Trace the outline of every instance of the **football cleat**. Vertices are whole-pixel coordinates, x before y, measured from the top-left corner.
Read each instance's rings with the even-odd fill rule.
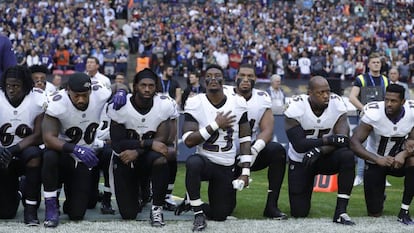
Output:
[[[355,222],[353,222],[347,213],[343,213],[338,215],[335,214],[334,219],[333,217],[333,222],[336,223],[346,225],[355,225]]]
[[[154,227],[161,227],[165,226],[164,218],[163,217],[162,208],[160,207],[154,207],[151,209],[150,216],[151,226]]]
[[[281,212],[278,208],[268,208],[266,207],[263,213],[263,216],[271,219],[280,220],[287,220],[288,218],[288,217],[285,213]]]
[[[166,198],[165,201],[163,208],[164,209],[168,211],[175,211],[175,210],[177,207],[177,203],[170,197],[171,198]]]
[[[180,204],[176,206],[176,208],[174,212],[175,215],[181,215],[183,212],[187,212],[191,210],[191,207],[190,203],[185,200],[187,199],[184,199]]]
[[[58,226],[59,222],[59,212],[56,199],[58,199],[55,197],[53,198],[46,198],[45,201],[45,217],[44,226],[48,228],[53,228]]]
[[[32,205],[26,204],[26,205],[24,208],[24,223],[28,226],[38,226],[40,223],[38,219],[37,211],[37,207],[36,205]]]
[[[110,215],[114,215],[115,214],[115,210],[113,209],[110,200],[109,202],[105,201],[102,201],[101,204],[101,214],[108,215],[106,214]]]
[[[194,219],[192,231],[202,231],[207,227],[206,218],[204,214],[205,213],[199,213],[197,214],[196,214]]]
[[[398,215],[398,221],[406,225],[414,225],[414,223],[409,214],[409,211],[407,210],[400,210],[400,213]]]

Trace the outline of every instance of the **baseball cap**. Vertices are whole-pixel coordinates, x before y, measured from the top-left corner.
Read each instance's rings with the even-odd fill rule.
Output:
[[[75,92],[85,92],[91,90],[91,80],[89,76],[87,74],[83,73],[75,73],[71,75],[70,74],[68,82],[68,86],[70,89],[71,90]]]

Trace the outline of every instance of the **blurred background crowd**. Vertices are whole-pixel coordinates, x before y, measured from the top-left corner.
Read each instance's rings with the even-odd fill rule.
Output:
[[[192,71],[201,76],[208,64],[219,64],[226,72],[228,81],[234,80],[235,72],[241,63],[250,63],[255,64],[258,77],[265,82],[274,74],[278,74],[286,84],[291,79],[307,80],[312,75],[317,74],[342,80],[353,80],[356,75],[366,72],[366,63],[368,55],[372,52],[378,52],[382,55],[383,73],[387,74],[390,67],[398,67],[401,81],[411,84],[414,79],[414,0],[340,0],[321,1],[315,0],[288,1],[264,0],[259,1],[215,0],[159,0],[86,0],[42,1],[2,0],[0,4],[0,31],[11,39],[18,63],[29,66],[43,64],[48,68],[51,74],[64,75],[77,71],[84,72],[87,56],[96,56],[99,60],[101,72],[113,79],[117,73],[123,73],[128,79],[145,67],[149,67],[161,75],[166,65],[172,65],[174,69],[174,77],[187,78]]]

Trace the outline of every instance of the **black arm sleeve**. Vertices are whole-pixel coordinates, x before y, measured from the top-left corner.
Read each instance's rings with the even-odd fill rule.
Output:
[[[242,124],[248,122],[248,117],[247,112],[244,112],[239,121],[239,124]]]
[[[296,125],[298,126],[293,127],[286,131],[287,136],[290,142],[295,150],[296,151],[300,153],[304,153],[316,147],[319,147],[324,145],[323,140],[322,138],[314,139],[307,139],[305,133],[303,129],[300,125]]]
[[[184,113],[185,121],[189,121],[198,123],[198,122],[192,115],[188,113]]]
[[[133,150],[133,149],[137,150],[139,154],[145,152],[145,150],[141,148],[140,147],[140,141],[131,139],[127,139],[127,131],[124,125],[119,124],[113,121],[111,121],[110,128],[110,133],[112,149],[117,153],[121,153],[122,151],[130,149]]]

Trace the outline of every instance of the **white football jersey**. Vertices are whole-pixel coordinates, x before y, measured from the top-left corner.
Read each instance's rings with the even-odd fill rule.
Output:
[[[128,131],[129,137],[132,139],[149,139],[153,137],[157,131],[157,129],[161,123],[171,118],[172,115],[176,112],[176,108],[173,102],[174,102],[169,96],[163,95],[158,95],[158,94],[153,97],[153,106],[149,112],[145,114],[141,114],[135,109],[130,100],[132,95],[128,93],[127,98],[127,103],[122,108],[117,111],[113,109],[112,104],[108,106],[108,117],[120,124],[123,124]]]
[[[245,99],[239,95],[226,93],[227,99],[223,106],[217,108],[211,104],[204,93],[202,93],[188,98],[184,112],[194,117],[197,121],[200,129],[205,127],[215,120],[218,112],[225,112],[232,111],[232,114],[236,116],[236,120],[232,128],[228,128],[227,130],[219,129],[212,134],[210,138],[201,144],[197,145],[196,149],[196,153],[204,156],[214,163],[226,166],[234,165],[237,147],[236,144],[236,138],[238,138],[239,127],[238,124],[243,114],[248,111]]]
[[[315,139],[320,138],[325,135],[328,135],[332,133],[332,129],[338,120],[340,116],[347,112],[346,106],[344,102],[341,97],[331,92],[330,100],[328,106],[325,110],[320,116],[316,116],[312,110],[310,104],[308,100],[309,96],[305,94],[293,97],[284,113],[286,117],[294,119],[298,121],[304,130],[307,138],[311,139]],[[301,162],[305,153],[296,152],[291,143],[289,143],[288,155],[290,159],[297,162]]]
[[[0,89],[0,103],[2,103],[2,108],[0,116],[0,139],[2,147],[7,147],[15,145],[20,142],[24,138],[32,134],[34,129],[35,118],[39,115],[46,111],[47,103],[47,99],[45,94],[43,90],[37,88],[33,88],[33,90],[26,96],[24,98],[22,102],[19,106],[15,107],[12,106],[7,99],[4,91]]]
[[[253,89],[251,99],[247,100],[248,114],[248,119],[251,127],[252,133],[252,141],[256,140],[256,137],[260,132],[259,124],[263,116],[264,112],[272,107],[272,102],[270,97],[267,92],[261,90],[255,89]],[[236,94],[234,88],[232,88],[232,93]]]
[[[367,142],[366,149],[371,152],[379,156],[393,156],[401,151],[402,145],[414,126],[414,102],[407,100],[404,106],[405,112],[403,117],[399,121],[394,124],[386,115],[384,101],[372,102],[364,106],[364,114],[361,119],[361,121],[373,127],[373,130],[368,137]]]
[[[85,111],[78,110],[72,103],[66,90],[63,90],[56,92],[49,96],[49,104],[45,114],[57,118],[61,124],[59,137],[67,142],[76,144],[82,146],[90,147],[95,138],[96,132],[100,122],[102,111],[107,101],[111,95],[111,91],[99,84],[94,84],[92,87],[92,91],[89,98],[89,105]]]

